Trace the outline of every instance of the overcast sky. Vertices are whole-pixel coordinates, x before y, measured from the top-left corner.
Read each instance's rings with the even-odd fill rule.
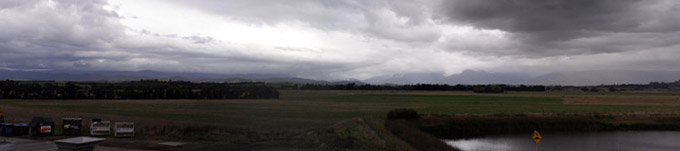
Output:
[[[466,69],[500,72],[526,73],[535,75],[558,71],[621,70],[680,70],[680,1],[672,0],[407,0],[97,0],[1,0],[0,5],[0,69],[25,70],[43,69],[62,70],[151,70],[175,72],[242,73],[279,73],[314,79],[333,80],[354,78],[365,79],[376,76],[420,72],[431,72],[449,75],[459,73]]]

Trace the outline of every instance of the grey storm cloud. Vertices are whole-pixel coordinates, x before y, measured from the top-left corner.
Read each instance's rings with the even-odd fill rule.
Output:
[[[241,53],[233,48],[216,48],[225,53],[217,54],[209,52],[214,50],[204,50],[212,48],[191,47],[177,41],[183,40],[195,45],[202,45],[220,42],[211,36],[191,35],[187,36],[169,35],[163,35],[146,30],[136,31],[128,28],[120,22],[121,16],[114,11],[105,9],[109,2],[104,0],[80,1],[58,0],[54,1],[40,0],[17,0],[15,1],[0,1],[0,69],[21,69],[25,70],[40,69],[112,70],[152,70],[198,72],[245,73],[294,73],[305,76],[318,76],[328,72],[336,72],[340,70],[347,70],[361,66],[362,62],[349,64],[317,60],[293,60],[283,57],[271,57]],[[135,39],[135,34],[154,38],[153,40]],[[125,32],[132,32],[131,36]],[[164,41],[158,39],[165,39],[171,40]]]
[[[292,0],[288,1],[270,0],[234,0],[227,2],[220,0],[213,0],[191,1],[177,0],[173,2],[200,9],[201,10],[226,17],[226,18],[239,20],[255,24],[275,24],[283,22],[302,22],[323,30],[331,30],[348,31],[386,39],[397,40],[401,42],[431,42],[436,40],[441,36],[441,32],[427,21],[433,18],[432,17],[429,10],[435,1],[382,0],[373,0],[369,1],[359,0]]]
[[[182,37],[183,39],[192,40],[194,41],[194,43],[202,44],[209,43],[215,41],[215,39],[211,37],[207,36],[201,36],[193,35],[195,36],[190,36]]]
[[[87,70],[151,70],[183,72],[244,73],[279,73],[325,80],[362,77],[366,79],[375,76],[413,72],[444,72],[452,74],[465,69],[506,71],[539,73],[560,70],[634,69],[679,70],[680,44],[680,1],[672,0],[285,0],[200,0],[128,1],[106,0],[1,0],[0,5],[0,69],[64,69]],[[164,14],[170,7],[180,13],[196,15],[196,18],[177,18]],[[222,26],[244,31],[223,30]],[[164,9],[165,3],[172,6]]]
[[[136,56],[153,57],[168,57],[184,55],[180,53],[174,54],[166,52],[161,52],[157,50],[181,49],[185,48],[162,45],[149,45],[137,44],[123,41],[127,38],[124,33],[125,27],[118,21],[120,16],[114,12],[102,8],[108,2],[95,0],[89,1],[44,1],[36,0],[28,1],[19,0],[15,1],[2,1],[0,11],[0,23],[2,27],[0,31],[0,56],[3,68],[32,69],[49,68],[53,69],[66,68],[89,68],[91,63],[103,59],[113,61],[127,61]],[[197,42],[207,42],[212,40],[208,37],[186,37]]]
[[[123,26],[117,22],[118,15],[112,12],[101,9],[101,5],[106,4],[106,1],[89,1],[85,2],[77,1],[59,1],[53,2],[34,0],[24,1],[18,0],[16,1],[3,1],[0,8],[0,24],[2,24],[2,28],[0,28],[0,52],[3,54],[0,57],[6,64],[12,68],[43,68],[54,65],[57,62],[63,62],[76,61],[87,57],[79,58],[73,56],[77,52],[107,49],[111,44],[111,42],[122,36]]]
[[[629,51],[637,51],[652,47],[666,47],[670,44],[680,40],[678,36],[680,29],[680,1],[668,0],[537,0],[509,0],[505,1],[487,0],[451,0],[446,2],[439,9],[443,12],[445,17],[451,22],[470,25],[478,28],[491,29],[497,29],[511,33],[513,39],[518,41],[517,48],[524,54],[544,56],[616,52]],[[503,51],[491,53],[503,54]]]

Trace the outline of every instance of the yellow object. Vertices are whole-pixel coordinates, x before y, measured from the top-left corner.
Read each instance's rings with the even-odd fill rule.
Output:
[[[542,137],[539,132],[535,130],[532,136],[532,140],[536,143],[534,144],[539,144],[542,139]]]

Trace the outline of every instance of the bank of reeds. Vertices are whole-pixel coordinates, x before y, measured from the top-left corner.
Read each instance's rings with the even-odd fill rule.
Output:
[[[384,124],[386,129],[392,132],[392,134],[399,138],[410,145],[414,148],[418,150],[425,151],[456,151],[460,149],[458,149],[446,144],[438,138],[434,136],[424,132],[420,130],[421,125],[419,119],[419,115],[415,110],[411,109],[402,108],[400,109],[396,109],[389,111],[387,115],[387,119]]]
[[[482,136],[499,134],[520,133],[530,133],[535,130],[544,131],[566,132],[571,131],[600,131],[623,130],[680,130],[680,116],[675,114],[665,114],[651,113],[654,115],[636,114],[570,114],[556,115],[552,114],[544,115],[526,115],[522,114],[516,115],[424,115],[419,119],[420,129],[423,131],[441,138],[454,139],[478,137]]]
[[[406,142],[414,148],[421,151],[458,151],[459,149],[453,147],[447,144],[440,139],[434,136],[424,132],[419,129],[419,125],[418,121],[414,120],[387,120],[385,123],[385,127],[389,130],[396,136]]]

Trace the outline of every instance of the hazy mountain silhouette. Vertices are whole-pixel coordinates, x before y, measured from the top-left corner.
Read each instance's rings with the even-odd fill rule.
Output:
[[[531,83],[531,77],[528,75],[519,74],[511,73],[492,73],[484,71],[466,70],[461,73],[448,76],[441,79],[439,83],[454,84],[524,84]]]
[[[589,85],[612,84],[646,84],[650,82],[671,82],[680,80],[680,71],[641,71],[619,70],[611,70],[609,71],[590,71],[568,72],[556,72],[540,76],[534,78],[532,83],[550,85]]]
[[[440,79],[444,78],[444,73],[408,73],[404,74],[397,74],[393,75],[379,76],[371,78],[364,80],[364,82],[372,84],[406,84],[429,83],[440,83]]]
[[[495,73],[483,71],[466,70],[458,74],[446,76],[442,73],[412,73],[398,74],[386,76],[379,76],[367,79],[363,81],[356,80],[338,81],[329,81],[306,79],[283,74],[224,74],[202,73],[170,72],[162,72],[149,70],[135,71],[72,71],[64,70],[36,71],[12,70],[0,69],[0,79],[27,80],[79,81],[122,81],[146,79],[163,79],[178,80],[200,82],[257,82],[280,83],[336,84],[345,84],[349,83],[364,84],[364,82],[372,84],[411,84],[422,83],[435,84],[433,83],[454,85],[457,84],[530,84],[553,85],[589,85],[612,84],[645,84],[651,82],[671,82],[680,80],[680,71],[633,71],[621,70],[599,71],[555,72],[534,77],[525,74],[509,73]]]
[[[628,71],[622,70],[600,71],[559,72],[555,72],[534,77],[527,74],[509,73],[493,73],[484,71],[470,70],[466,70],[458,74],[454,74],[449,76],[445,76],[441,73],[415,73],[399,74],[388,76],[379,76],[365,80],[365,82],[373,84],[404,84],[427,83],[434,83],[455,85],[456,84],[530,84],[553,85],[589,85],[612,84],[646,84],[650,82],[671,82],[680,80],[680,71]]]
[[[224,74],[202,73],[178,72],[162,72],[149,70],[135,71],[80,71],[58,70],[52,70],[48,71],[44,70],[32,71],[0,69],[0,80],[10,79],[15,80],[37,80],[60,81],[125,81],[149,79],[163,79],[187,81],[200,82],[256,82],[279,83],[323,84],[333,85],[353,83],[358,84],[366,84],[356,80],[334,81],[315,80],[295,77],[283,74]]]
[[[0,69],[0,79],[32,80],[43,80],[66,81],[98,81],[102,80],[115,81],[131,80],[150,79],[161,79],[184,80],[197,81],[238,78],[256,79],[277,78],[287,78],[292,76],[280,74],[222,74],[200,73],[174,72],[161,72],[149,70],[135,71],[79,71],[61,70],[39,71],[6,70]]]

